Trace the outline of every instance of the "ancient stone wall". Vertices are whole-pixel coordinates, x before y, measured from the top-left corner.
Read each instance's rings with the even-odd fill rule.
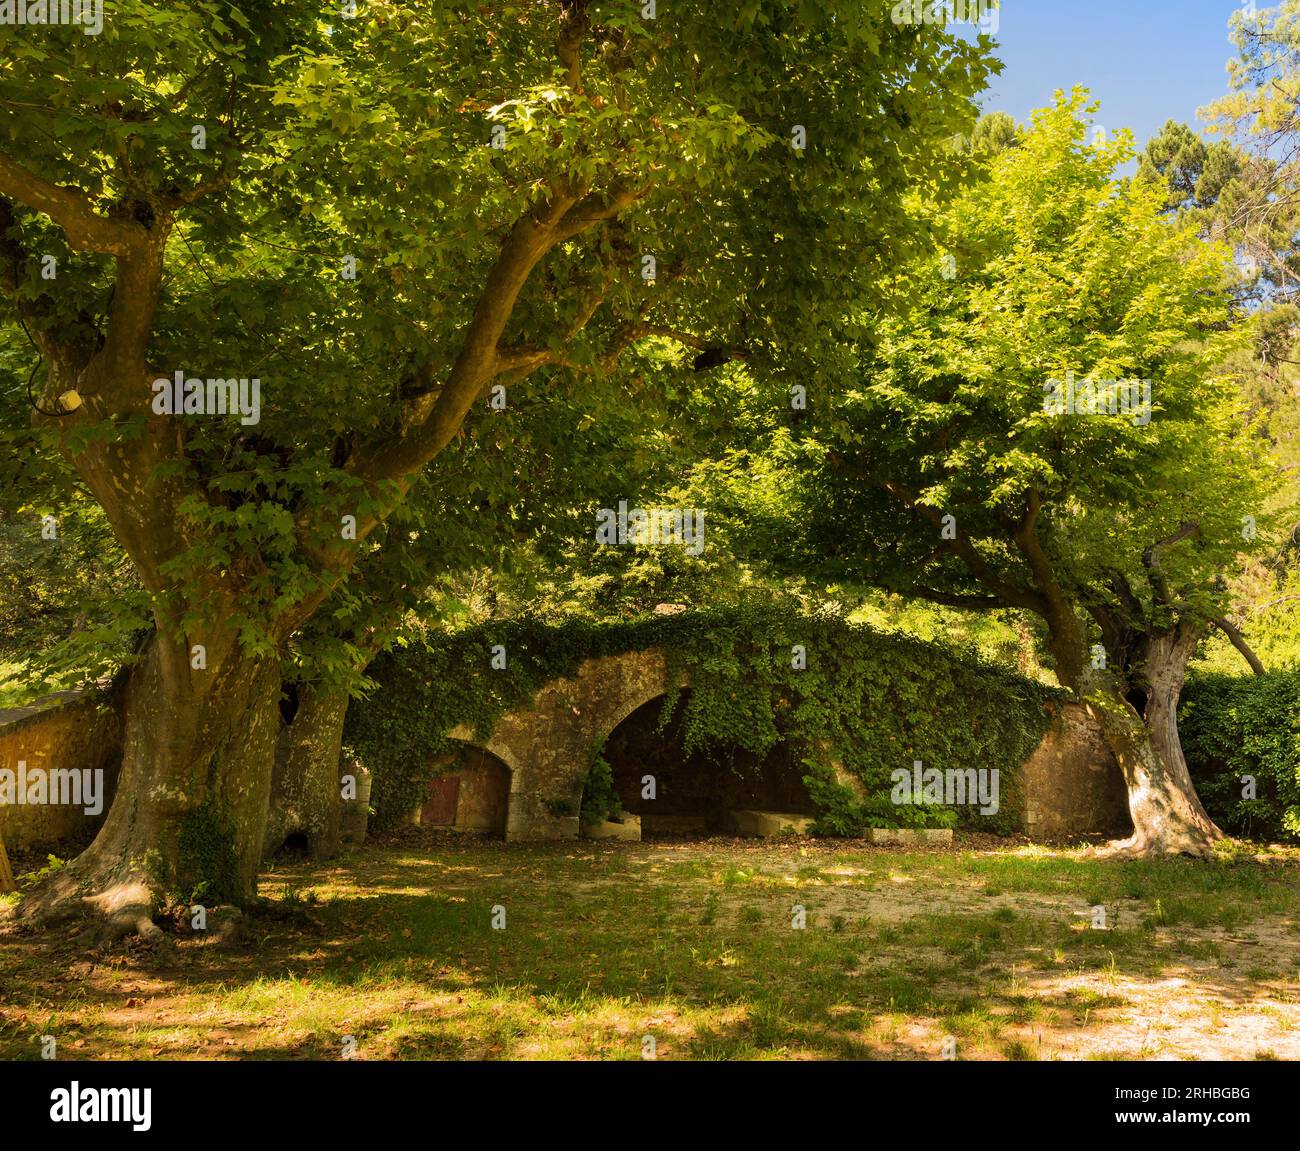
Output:
[[[1122,835],[1131,833],[1126,789],[1120,768],[1103,739],[1099,726],[1082,705],[1070,702],[1061,707],[1043,741],[1019,771],[1024,800],[1023,831],[1032,837],[1052,838],[1088,833]]]
[[[9,848],[37,847],[54,849],[64,839],[81,838],[102,822],[112,801],[121,760],[121,729],[117,712],[91,695],[67,691],[29,708],[0,711],[0,768],[18,773],[20,763],[26,762],[26,776],[55,769],[102,772],[102,809],[96,814],[86,814],[83,805],[45,803],[37,804],[0,803],[0,834]]]
[[[672,688],[665,653],[651,650],[585,660],[576,676],[548,683],[528,707],[504,716],[488,740],[478,741],[466,726],[453,730],[452,737],[491,754],[499,764],[475,753],[462,766],[461,790],[453,825],[462,830],[499,831],[503,825],[508,841],[577,838],[583,784],[598,742],[606,740],[625,719]],[[1091,833],[1120,835],[1128,830],[1127,801],[1121,774],[1094,721],[1079,704],[1059,706],[1050,730],[1020,771],[1025,834],[1049,838]],[[115,711],[90,696],[67,693],[37,707],[0,713],[0,767],[16,771],[19,761],[26,761],[28,773],[52,767],[104,771],[104,813],[109,807],[120,761],[121,731]],[[83,835],[101,822],[104,814],[86,815],[79,806],[47,805],[0,805],[0,833],[11,847],[54,847],[60,840]],[[503,796],[502,764],[509,775],[508,796]],[[783,794],[781,807],[804,810]]]
[[[552,682],[542,689],[528,708],[504,716],[488,741],[477,741],[466,726],[453,730],[452,737],[491,752],[511,771],[505,837],[510,840],[576,838],[579,832],[578,816],[583,784],[597,740],[606,740],[627,716],[669,691],[667,661],[661,652],[646,651],[586,660],[576,677]],[[1129,829],[1124,779],[1095,722],[1079,704],[1058,705],[1048,733],[1020,771],[1019,781],[1023,799],[1021,830],[1032,837],[1054,838],[1091,834],[1125,834]],[[711,813],[675,816],[710,828],[718,822]],[[783,810],[812,810],[787,796],[781,796]],[[665,823],[675,815],[665,807]]]

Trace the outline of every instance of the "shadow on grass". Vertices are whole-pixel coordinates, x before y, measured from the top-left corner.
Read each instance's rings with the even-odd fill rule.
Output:
[[[1296,973],[1251,960],[1251,944],[1224,936],[1265,916],[1296,915],[1294,876],[1253,864],[1083,862],[1072,858],[898,856],[875,852],[731,852],[726,845],[706,844],[684,873],[659,851],[569,845],[462,845],[392,846],[326,866],[292,863],[274,868],[265,884],[279,906],[303,910],[296,918],[249,915],[243,941],[228,951],[182,938],[172,964],[137,949],[86,957],[58,938],[0,936],[0,1058],[38,1058],[40,1035],[56,1035],[60,1058],[341,1058],[351,1037],[360,1058],[642,1058],[648,1036],[660,1058],[940,1058],[942,1038],[955,1035],[964,1051],[1016,1058],[1038,1057],[1015,1029],[1042,1023],[1081,1030],[1135,1010],[1134,994],[1174,978],[1187,978],[1197,994],[1244,1006],[1264,998],[1269,979],[1288,980],[1293,1000]],[[886,891],[826,886],[834,874],[856,868],[883,883],[896,873],[911,878],[909,917],[884,923],[874,916]],[[1077,918],[1091,903],[1118,907],[1118,929],[1090,931]],[[952,893],[959,879],[969,908],[932,914],[926,902]],[[994,905],[1011,895],[1055,898],[1055,912]],[[1111,991],[1067,986],[1081,973],[1115,985]],[[793,927],[794,902],[806,907],[807,927]]]

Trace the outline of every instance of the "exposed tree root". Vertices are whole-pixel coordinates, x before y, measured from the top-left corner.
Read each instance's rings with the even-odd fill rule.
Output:
[[[1172,840],[1159,839],[1155,840],[1137,833],[1124,839],[1113,841],[1087,848],[1083,853],[1085,858],[1109,861],[1124,861],[1146,859],[1164,856],[1184,856],[1203,859],[1215,859],[1215,843],[1226,838],[1217,828],[1211,825],[1212,831],[1206,831],[1204,836],[1190,837],[1178,837]]]
[[[78,932],[78,943],[88,948],[111,946],[129,937],[137,937],[152,947],[170,949],[171,940],[154,921],[155,910],[160,904],[157,895],[143,878],[134,873],[102,875],[95,871],[93,853],[88,851],[23,894],[10,921],[22,933],[63,929]]]

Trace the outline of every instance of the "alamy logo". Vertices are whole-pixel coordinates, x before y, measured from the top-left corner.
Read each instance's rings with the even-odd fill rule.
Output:
[[[923,769],[922,760],[913,761],[912,771],[900,768],[891,772],[891,801],[897,805],[919,805],[923,804],[957,806],[978,804],[981,815],[995,815],[1000,807],[1000,777],[998,769]]]
[[[185,378],[184,373],[177,370],[173,379],[159,378],[152,383],[154,394],[152,409],[158,415],[217,415],[240,414],[242,425],[256,425],[260,419],[260,379]]]
[[[604,507],[597,514],[596,542],[605,545],[641,546],[677,544],[683,547],[687,554],[698,557],[704,546],[703,511],[698,509],[653,509],[629,508],[627,500],[620,500],[617,511]]]
[[[1043,411],[1050,415],[1131,415],[1134,426],[1145,426],[1151,420],[1151,379],[1128,379],[1116,380],[1087,378],[1076,381],[1073,371],[1068,371],[1064,380],[1052,378],[1043,385],[1044,393]]]
[[[996,34],[1000,26],[1000,13],[993,0],[899,0],[892,8],[891,19],[895,25],[944,25],[952,23],[977,25],[982,33]]]
[[[68,1088],[56,1088],[51,1093],[50,1118],[52,1122],[130,1122],[134,1131],[141,1132],[151,1130],[151,1088],[103,1088],[81,1087],[75,1079]]]
[[[0,769],[0,806],[36,806],[59,805],[82,806],[85,815],[99,815],[103,810],[103,771],[99,769],[28,769],[26,761],[19,760],[16,771],[8,768]]]
[[[21,25],[42,26],[49,25],[80,26],[86,35],[100,35],[103,30],[103,0],[0,0],[0,25],[16,26]]]

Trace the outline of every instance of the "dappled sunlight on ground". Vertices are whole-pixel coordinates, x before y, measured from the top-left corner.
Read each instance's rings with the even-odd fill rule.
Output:
[[[341,1058],[354,1042],[356,1058],[823,1058],[936,1059],[953,1043],[958,1058],[1300,1058],[1300,852],[1240,850],[1222,863],[1086,861],[1077,848],[1047,848],[970,838],[949,849],[905,852],[844,842],[694,842],[516,845],[429,835],[370,847],[331,864],[283,863],[264,879],[269,911],[250,915],[233,947],[180,937],[169,958],[135,943],[88,956],[63,937],[0,936],[0,1057],[38,1058],[40,1035],[55,1035],[61,1058]]]

